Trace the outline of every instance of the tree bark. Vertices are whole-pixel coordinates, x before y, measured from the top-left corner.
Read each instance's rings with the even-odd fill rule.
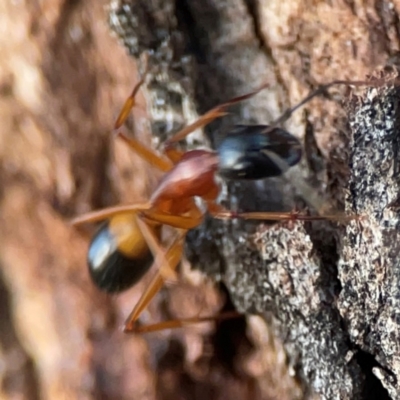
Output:
[[[114,0],[110,3],[48,0],[40,3],[3,2],[0,6],[3,35],[0,66],[0,222],[1,309],[0,340],[0,398],[169,399],[185,398],[234,399],[399,399],[398,239],[398,147],[399,95],[396,58],[400,38],[398,1],[334,2],[291,0],[199,0]],[[387,83],[351,92],[347,87],[337,87],[294,114],[283,126],[304,142],[304,160],[282,177],[258,182],[223,182],[222,202],[234,210],[290,210],[308,205],[295,182],[304,179],[335,211],[360,216],[351,222],[297,222],[274,224],[206,219],[202,226],[188,235],[186,254],[193,268],[199,269],[226,288],[235,307],[249,318],[218,324],[215,332],[208,326],[142,336],[124,336],[119,329],[147,282],[120,296],[105,296],[92,286],[85,268],[85,254],[92,229],[72,230],[68,221],[75,215],[106,206],[139,201],[149,197],[160,176],[110,136],[112,124],[132,86],[137,80],[137,64],[141,70],[147,53],[150,72],[129,126],[141,140],[158,147],[166,137],[215,105],[269,83],[269,89],[230,110],[230,114],[190,136],[185,146],[191,148],[206,144],[214,147],[234,124],[269,123],[319,85],[334,80],[385,77]],[[183,283],[164,290],[142,318],[147,322],[179,316],[183,307],[191,318],[201,308],[216,310],[221,301],[210,284],[193,285]],[[127,57],[106,26],[106,18],[132,57]],[[187,273],[187,279],[196,280],[196,275]]]
[[[223,223],[212,221],[190,235],[188,253],[193,264],[226,284],[237,310],[263,315],[283,343],[298,376],[325,399],[399,398],[398,376],[397,277],[397,216],[398,182],[397,153],[398,83],[391,81],[388,71],[388,84],[364,91],[344,113],[340,106],[345,96],[312,102],[287,123],[290,130],[305,140],[305,159],[297,172],[314,185],[316,191],[327,193],[331,204],[360,216],[360,220],[349,222],[345,227],[327,222],[260,225],[250,232],[238,221]],[[111,13],[112,27],[120,36],[132,55],[139,57],[143,52],[152,51],[151,62],[163,70],[163,81],[182,88],[199,113],[231,97],[248,92],[267,81],[271,88],[237,108],[225,119],[212,124],[207,131],[212,143],[216,144],[233,123],[268,123],[297,102],[318,84],[337,79],[363,79],[380,67],[398,50],[398,4],[379,1],[363,3],[337,3],[330,5],[321,2],[211,1],[200,2],[162,2],[164,9],[159,20],[155,15],[161,4],[129,3],[117,4]],[[276,209],[277,204],[286,208],[293,206],[295,191],[283,180],[253,184],[232,184],[228,186],[230,206],[245,210]],[[149,81],[160,83],[156,74]],[[151,83],[147,90],[155,97]],[[135,21],[145,22],[133,28]],[[182,67],[190,62],[190,70]]]

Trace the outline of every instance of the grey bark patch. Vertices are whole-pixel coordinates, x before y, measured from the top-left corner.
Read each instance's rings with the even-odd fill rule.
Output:
[[[398,160],[399,132],[400,116],[399,109],[400,89],[397,84],[388,83],[385,87],[368,89],[362,96],[354,98],[350,106],[349,118],[352,131],[349,192],[346,201],[347,209],[361,216],[361,220],[348,223],[342,242],[341,255],[338,265],[339,278],[343,286],[338,303],[338,307],[347,327],[350,340],[364,351],[373,356],[378,364],[374,369],[375,374],[388,390],[392,399],[398,399],[400,388],[398,380],[400,376],[399,328],[400,284],[399,254],[400,246],[398,198],[399,194],[400,175],[397,168]]]

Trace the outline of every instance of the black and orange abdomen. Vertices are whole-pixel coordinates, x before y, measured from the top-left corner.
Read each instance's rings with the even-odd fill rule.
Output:
[[[90,243],[87,260],[90,276],[98,288],[109,293],[113,293],[120,292],[129,288],[139,281],[150,268],[153,262],[153,256],[150,251],[137,224],[135,214],[122,214],[112,218],[101,226]]]

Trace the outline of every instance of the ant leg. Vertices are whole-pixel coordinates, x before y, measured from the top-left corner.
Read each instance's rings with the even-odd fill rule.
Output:
[[[138,215],[138,223],[149,246],[155,257],[154,265],[158,265],[158,270],[155,275],[131,313],[125,325],[125,332],[135,331],[135,323],[143,311],[147,306],[151,300],[161,288],[165,282],[165,278],[171,276],[171,271],[174,273],[180,261],[183,250],[184,240],[187,230],[187,226],[194,227],[199,225],[202,219],[201,211],[193,205],[186,217],[177,216],[155,212],[151,210],[146,210]],[[166,252],[148,228],[146,220],[164,224],[175,227],[180,229],[178,236]]]
[[[173,166],[170,160],[164,158],[158,155],[155,151],[132,138],[130,138],[121,132],[117,132],[116,135],[121,139],[137,154],[143,159],[150,163],[153,166],[164,172],[168,172]]]
[[[136,215],[136,220],[140,230],[150,250],[153,255],[155,262],[159,267],[160,274],[164,280],[174,281],[175,283],[178,279],[178,276],[174,269],[170,266],[166,257],[166,253],[155,234],[143,220],[140,215]]]
[[[131,111],[136,104],[136,96],[139,91],[141,87],[145,82],[146,76],[149,70],[149,66],[146,60],[146,67],[142,77],[138,83],[134,87],[130,95],[126,100],[122,109],[115,122],[114,126],[114,130],[116,131],[121,128],[124,123],[128,117]]]
[[[126,333],[147,333],[167,329],[179,328],[191,324],[204,322],[222,320],[240,317],[243,314],[233,311],[211,316],[186,318],[178,320],[171,320],[149,325],[140,326],[136,326],[136,323],[142,313],[154,297],[159,291],[165,283],[165,278],[162,273],[161,268],[159,268],[129,316],[125,322],[124,331]],[[164,255],[169,268],[175,271],[181,259],[186,231],[181,231],[180,235],[175,240]],[[154,263],[157,264],[160,259],[156,259]]]
[[[172,167],[171,162],[162,157],[159,156],[156,152],[140,143],[136,140],[128,137],[120,131],[120,129],[128,117],[131,111],[136,104],[136,96],[141,87],[145,83],[145,79],[148,71],[148,65],[141,79],[134,87],[130,95],[125,102],[121,111],[114,124],[114,133],[120,138],[134,151],[141,157],[147,161],[152,165],[165,172],[169,171]]]
[[[256,90],[250,93],[240,96],[234,98],[213,108],[204,114],[197,120],[191,124],[185,127],[170,138],[164,143],[164,147],[166,152],[168,152],[168,150],[174,143],[178,142],[183,139],[191,133],[197,129],[205,126],[214,120],[227,114],[225,110],[229,107],[233,105],[241,102],[245,100],[249,99],[257,94],[261,91],[269,86],[268,84],[265,84]]]
[[[164,280],[159,270],[158,270],[135,306],[125,323],[124,332],[136,332],[135,322],[136,322],[141,314],[164,284]],[[182,231],[169,248],[166,253],[165,256],[169,266],[172,270],[176,269],[181,259],[186,231]]]
[[[235,212],[227,210],[212,213],[212,216],[217,219],[241,219],[250,220],[283,221],[308,221],[329,220],[341,222],[346,222],[359,219],[361,216],[351,215],[347,215],[342,213],[338,213],[322,215],[309,215],[301,214],[297,212]]]
[[[123,205],[111,207],[87,213],[83,215],[74,218],[70,222],[73,226],[77,226],[86,223],[96,222],[104,220],[112,217],[119,214],[130,213],[135,213],[143,211],[149,210],[151,206],[150,203],[140,203],[142,204],[127,205]]]
[[[235,104],[251,98],[269,86],[267,83],[256,90],[252,92],[232,99],[213,108],[201,116],[198,120],[184,128],[169,139],[164,144],[165,148],[167,148],[173,144],[183,139],[193,131],[206,125],[216,119],[227,114],[225,109]],[[361,81],[341,80],[337,80],[321,85],[295,106],[286,110],[280,117],[271,123],[265,133],[266,133],[286,120],[298,109],[315,97],[327,91],[330,87],[338,85],[356,86],[360,87],[365,86],[378,86],[385,83],[385,79],[376,79],[372,81]]]
[[[88,223],[101,221],[112,217],[119,214],[145,212],[145,218],[151,221],[186,230],[191,229],[197,226],[201,223],[203,216],[200,210],[194,205],[190,211],[188,216],[183,216],[168,214],[151,210],[151,204],[149,203],[143,203],[128,205],[122,205],[110,207],[95,211],[90,212],[74,218],[70,221],[71,225],[76,226]]]
[[[188,325],[200,323],[205,322],[220,321],[230,319],[242,317],[244,315],[234,311],[226,312],[217,315],[200,317],[196,317],[180,319],[170,320],[158,323],[145,326],[141,326],[135,327],[134,331],[124,331],[130,333],[130,332],[139,333],[148,333],[168,329],[173,329],[180,328],[184,327]]]
[[[144,213],[146,218],[151,221],[156,222],[177,228],[187,230],[192,229],[200,225],[203,219],[203,215],[199,209],[194,207],[190,212],[191,215],[187,216],[182,216],[169,214],[165,214],[160,212],[154,211]]]
[[[298,212],[238,212],[229,210],[213,201],[207,201],[208,210],[212,217],[225,220],[230,219],[235,219],[277,221],[293,221],[300,220],[305,221],[328,220],[343,222],[359,219],[360,216],[353,215],[348,215],[339,212],[330,214],[312,215],[301,214]]]
[[[172,144],[170,145],[165,146],[165,142],[163,145],[163,148],[164,146],[163,152],[168,158],[168,159],[172,161],[173,164],[177,164],[181,159],[185,152],[181,151],[174,147],[173,146]]]

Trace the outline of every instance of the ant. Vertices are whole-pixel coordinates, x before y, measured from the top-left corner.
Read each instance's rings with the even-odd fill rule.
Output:
[[[215,180],[216,174],[231,180],[256,180],[280,175],[300,161],[302,153],[301,142],[288,132],[277,126],[283,122],[295,111],[313,98],[335,85],[370,86],[371,82],[337,80],[321,86],[295,106],[289,109],[270,125],[237,125],[224,139],[216,150],[192,150],[184,152],[175,147],[176,143],[183,139],[192,132],[227,114],[227,108],[235,104],[249,99],[269,86],[265,84],[253,92],[232,99],[211,109],[193,123],[185,127],[166,141],[161,155],[119,131],[136,103],[136,95],[145,81],[146,72],[126,101],[114,125],[115,135],[126,143],[134,152],[165,174],[147,203],[140,204],[121,205],[88,213],[73,220],[72,225],[106,220],[94,236],[89,247],[87,259],[91,279],[99,289],[109,293],[117,293],[134,286],[154,264],[157,271],[126,321],[124,332],[145,332],[181,326],[186,323],[214,320],[220,317],[199,317],[163,322],[148,326],[138,327],[136,323],[140,315],[168,279],[177,280],[176,269],[181,259],[186,232],[201,224],[205,213],[196,205],[195,197],[201,198],[212,216],[221,219],[237,218],[275,221],[329,219],[336,216],[321,215],[313,216],[290,212],[231,212],[216,202],[220,189]],[[161,243],[161,231],[164,224],[176,229],[175,236],[166,249]]]

